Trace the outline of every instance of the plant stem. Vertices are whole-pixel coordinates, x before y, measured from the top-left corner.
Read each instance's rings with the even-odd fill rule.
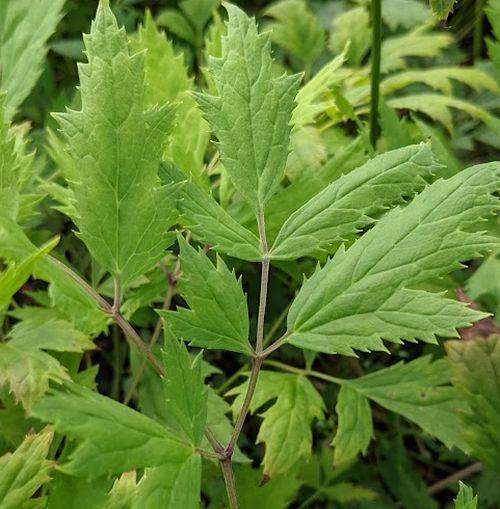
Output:
[[[114,295],[112,307],[112,313],[115,314],[120,312],[121,304],[121,287],[120,280],[117,276],[114,279]]]
[[[481,462],[476,462],[464,468],[437,482],[428,488],[428,493],[431,495],[435,494],[441,491],[451,484],[453,484],[461,480],[481,471],[482,467]]]
[[[269,253],[265,228],[265,224],[264,213],[260,210],[257,214],[257,220],[262,252],[261,275],[261,280],[259,304],[256,340],[256,353],[259,355],[263,350],[264,325],[266,308],[269,273],[270,264],[269,263]]]
[[[279,348],[288,340],[289,333],[287,330],[281,337],[268,347],[262,352],[262,357],[266,357]]]
[[[231,458],[227,458],[219,462],[220,464],[228,497],[229,505],[230,509],[238,509],[239,507],[235,486],[234,474],[233,472]]]
[[[176,282],[180,273],[180,263],[178,260],[172,274],[166,274],[168,283],[167,290],[162,306],[163,311],[169,309],[170,307],[174,292]],[[124,404],[128,405],[132,398],[140,382],[147,364],[147,360],[143,359],[135,375],[132,383],[124,400]],[[152,350],[160,336],[162,328],[162,321],[159,317],[149,343],[150,350]]]
[[[335,377],[316,371],[312,370],[308,370],[299,368],[283,363],[277,361],[267,360],[263,364],[275,367],[283,371],[289,372],[306,376],[310,376],[316,378],[332,383],[341,384],[348,382],[348,380]]]
[[[371,93],[370,116],[370,140],[371,144],[375,149],[379,133],[378,113],[379,109],[380,77],[381,51],[381,0],[371,0],[372,41],[371,60]]]
[[[474,28],[473,29],[473,62],[476,63],[481,58],[483,39],[484,8],[484,0],[476,0],[475,3]]]

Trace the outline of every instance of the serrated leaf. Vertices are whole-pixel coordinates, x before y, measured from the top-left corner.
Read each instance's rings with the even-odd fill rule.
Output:
[[[313,419],[323,419],[324,404],[322,398],[308,379],[302,376],[264,371],[260,375],[250,409],[253,414],[266,403],[276,399],[275,403],[261,414],[263,419],[257,439],[257,443],[265,443],[266,449],[263,461],[264,467],[264,475],[272,478],[278,475],[287,473],[297,462],[308,459],[311,453],[312,437],[311,426]],[[249,383],[245,383],[229,391],[227,395],[237,395],[232,406],[234,414],[239,412]]]
[[[265,10],[264,14],[273,18],[277,21],[270,23],[271,39],[273,42],[301,60],[307,67],[311,66],[321,53],[325,44],[325,33],[318,18],[310,11],[306,3],[302,0],[283,0],[274,3]]]
[[[396,30],[398,27],[409,28],[426,23],[429,19],[430,15],[430,10],[425,4],[417,0],[384,0],[382,4],[382,20],[388,25],[391,30]]]
[[[261,257],[260,241],[255,234],[241,225],[224,210],[215,199],[191,180],[185,180],[185,175],[181,172],[172,167],[167,168],[166,165],[162,165],[162,177],[166,182],[179,183],[183,182],[179,189],[179,200],[177,206],[181,215],[180,221],[184,226],[188,227],[195,237],[210,245],[214,250],[222,252],[234,257],[250,261],[259,261]]]
[[[333,182],[294,213],[285,221],[270,251],[270,256],[275,259],[294,259],[323,250],[353,234],[375,221],[375,217],[386,208],[402,202],[424,188],[431,176],[441,168],[427,145],[420,144],[406,147],[382,154],[369,161],[362,166]]]
[[[353,348],[364,351],[385,349],[381,339],[394,342],[421,340],[435,344],[436,336],[451,337],[456,336],[456,329],[478,320],[485,315],[441,295],[407,288],[460,268],[460,262],[474,258],[497,244],[497,240],[475,230],[484,218],[497,210],[499,201],[491,195],[498,189],[500,165],[494,163],[472,167],[446,180],[440,180],[428,187],[407,206],[390,212],[346,251],[341,250],[308,280],[303,285],[288,314],[289,342],[300,347],[323,352],[353,355]]]
[[[130,54],[125,29],[119,29],[107,2],[101,2],[89,35],[84,37],[88,62],[79,66],[82,109],[56,115],[75,161],[78,178],[77,183],[70,183],[74,193],[77,216],[75,220],[81,237],[102,269],[110,272],[119,279],[123,288],[154,265],[161,257],[169,242],[165,232],[176,219],[169,194],[172,190],[159,187],[158,168],[162,153],[162,146],[172,124],[173,110],[170,106],[144,110],[144,53]]]
[[[48,50],[47,41],[54,31],[62,16],[62,9],[64,5],[64,0],[4,0],[1,11],[2,19],[0,26],[0,89],[7,92],[6,112],[7,118],[12,118],[20,106],[27,97],[42,73],[44,60]]]
[[[192,454],[181,462],[170,462],[163,465],[147,469],[137,486],[137,490],[133,498],[132,509],[155,509],[159,508],[166,509],[198,509],[200,502],[201,470],[201,459],[198,455]]]
[[[203,169],[203,159],[209,139],[208,127],[194,98],[191,93],[193,89],[193,81],[188,75],[182,54],[176,54],[173,45],[156,26],[149,11],[146,13],[144,25],[140,27],[137,35],[131,42],[134,51],[146,50],[144,65],[145,71],[145,103],[147,107],[172,103],[177,103],[175,121],[167,142],[165,149],[166,158],[188,175],[198,179]]]
[[[399,69],[404,69],[406,66],[406,59],[412,57],[435,57],[441,54],[443,50],[454,42],[451,35],[443,33],[428,33],[424,26],[399,36],[385,39],[382,44],[381,69],[382,73],[387,73]]]
[[[300,76],[284,76],[273,79],[269,34],[259,34],[254,20],[249,18],[236,6],[227,3],[229,18],[227,25],[228,33],[222,38],[222,58],[210,58],[209,68],[219,95],[197,94],[198,100],[218,140],[222,162],[234,185],[254,210],[261,209],[274,193],[282,177],[288,153],[291,114]]]
[[[45,430],[36,435],[28,435],[22,443],[12,454],[8,453],[0,457],[0,509],[15,509],[24,508],[29,500],[42,485],[50,479],[49,474],[52,468],[53,463],[47,459],[50,445],[54,434],[50,430]]]
[[[369,15],[367,10],[364,6],[359,6],[348,10],[333,18],[330,35],[329,46],[333,53],[341,53],[348,43],[345,58],[351,66],[356,67],[360,65],[370,46],[370,40]]]
[[[457,390],[449,385],[451,373],[448,363],[443,359],[432,363],[430,357],[426,356],[405,364],[401,362],[388,368],[382,369],[346,383],[352,390],[359,391],[362,395],[389,410],[395,412],[416,423],[426,432],[442,441],[449,448],[456,446],[466,451],[468,449],[462,437],[461,423],[459,415],[466,407]]]
[[[456,0],[430,0],[430,5],[433,12],[439,20],[443,20],[447,18],[449,14],[453,11],[454,3],[455,5]]]
[[[495,335],[488,338],[479,338],[468,341],[455,341],[446,343],[446,349],[453,368],[453,383],[467,402],[470,408],[462,414],[463,422],[463,436],[471,450],[472,455],[479,458],[486,465],[498,473],[500,469],[500,404],[498,396],[498,386],[500,382],[500,338]]]
[[[346,52],[345,50],[336,57],[326,64],[306,83],[299,89],[295,99],[296,105],[292,113],[292,122],[294,131],[300,131],[304,126],[314,123],[316,117],[327,109],[329,103],[324,98],[329,91],[340,78],[338,71],[345,61],[346,57]]]
[[[454,500],[455,504],[455,509],[477,509],[477,498],[474,494],[472,488],[459,481],[459,492],[456,499]]]
[[[183,443],[170,431],[151,419],[117,402],[78,385],[67,383],[52,390],[33,408],[32,415],[44,421],[53,423],[56,431],[78,442],[78,447],[69,455],[69,461],[60,467],[65,473],[95,478],[101,475],[122,473],[129,470],[173,462],[182,462],[192,453],[188,445]]]
[[[47,256],[39,260],[35,267],[34,274],[37,278],[50,282],[49,293],[53,303],[64,317],[72,321],[77,328],[90,335],[104,330],[109,319],[87,292],[65,273],[64,269]],[[22,229],[10,218],[5,215],[0,214],[0,255],[10,262],[19,263],[38,249],[28,238]]]
[[[180,282],[180,292],[191,309],[178,307],[176,311],[159,311],[160,315],[164,318],[166,326],[170,328],[176,337],[189,341],[190,345],[206,348],[214,348],[246,353],[251,353],[251,347],[248,341],[249,327],[248,313],[246,299],[240,283],[219,256],[215,266],[203,251],[191,247],[183,238],[179,237],[181,266],[183,275]]]
[[[338,397],[336,408],[336,412],[338,416],[338,427],[337,432],[332,442],[334,449],[334,465],[338,466],[351,462],[360,452],[364,455],[373,436],[373,426],[370,406],[367,399],[358,391],[352,388],[348,385],[342,385]]]
[[[174,337],[166,333],[163,354],[163,360],[167,374],[164,380],[167,405],[167,411],[173,418],[177,426],[181,431],[194,446],[199,446],[202,438],[207,418],[207,391],[203,383],[202,364],[202,358],[201,353],[192,359],[185,346]]]

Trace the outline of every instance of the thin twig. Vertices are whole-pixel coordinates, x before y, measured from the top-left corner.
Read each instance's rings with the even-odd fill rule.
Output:
[[[290,333],[288,331],[285,333],[277,340],[264,350],[260,353],[262,357],[266,357],[286,343],[287,340]]]
[[[229,503],[230,509],[239,509],[235,485],[234,475],[232,466],[231,457],[220,461],[220,464],[224,480]]]
[[[269,263],[269,253],[265,228],[264,212],[259,211],[257,215],[257,221],[262,253],[261,274],[261,279],[259,303],[258,317],[256,339],[256,353],[260,354],[263,350],[264,325],[266,308],[269,273],[270,264]]]
[[[370,143],[375,150],[377,140],[379,135],[379,121],[378,117],[379,113],[380,76],[381,62],[381,0],[371,0],[372,43],[371,62],[371,88],[370,121]]]
[[[441,491],[446,488],[450,485],[455,483],[472,475],[481,471],[483,465],[479,462],[476,462],[454,473],[430,486],[427,491],[431,495],[435,494]]]

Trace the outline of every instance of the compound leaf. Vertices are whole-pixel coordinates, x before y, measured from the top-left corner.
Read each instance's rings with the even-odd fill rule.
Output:
[[[36,435],[28,435],[21,444],[12,454],[8,453],[0,457],[0,509],[17,509],[26,507],[29,500],[42,485],[50,479],[49,474],[53,464],[47,457],[53,436],[52,431],[45,430]]]
[[[342,249],[307,281],[292,304],[288,317],[289,342],[303,348],[330,353],[353,355],[353,348],[365,351],[385,349],[382,339],[395,342],[420,340],[435,343],[437,335],[445,337],[456,337],[456,329],[478,320],[485,315],[441,295],[406,288],[458,269],[463,261],[479,257],[481,253],[497,245],[496,239],[474,230],[483,218],[496,210],[498,200],[491,194],[498,190],[500,165],[492,163],[472,167],[446,180],[440,180],[428,187],[406,207],[393,210],[384,217],[346,252]]]
[[[149,418],[111,399],[75,384],[67,383],[49,391],[46,395],[32,410],[32,414],[41,420],[53,423],[58,432],[78,442],[78,446],[69,456],[69,461],[59,467],[66,473],[95,478],[101,475],[117,474],[133,469],[185,461],[193,451],[189,446],[180,441],[171,431]]]
[[[277,259],[295,259],[324,249],[374,222],[374,218],[389,206],[394,205],[422,190],[426,185],[427,181],[440,167],[428,146],[423,144],[409,146],[382,154],[369,161],[362,166],[333,182],[294,213],[289,218],[283,225],[271,249],[271,257]]]
[[[277,475],[286,473],[301,460],[306,460],[310,457],[312,441],[311,426],[313,419],[323,419],[324,404],[322,398],[308,379],[302,376],[264,371],[260,375],[250,409],[255,412],[266,403],[276,399],[275,403],[261,414],[263,419],[257,439],[257,443],[265,443],[266,449],[263,461],[264,467],[264,475],[272,478]],[[229,391],[226,395],[237,395],[232,406],[234,413],[239,413],[247,388],[248,383],[247,382]]]
[[[193,346],[222,349],[245,353],[251,352],[251,347],[248,341],[249,323],[246,299],[240,283],[219,256],[215,266],[204,252],[191,247],[183,238],[179,237],[181,266],[183,275],[180,282],[180,292],[191,309],[178,307],[176,311],[158,311],[165,320],[166,326],[170,327],[175,336],[190,342]]]
[[[348,385],[343,385],[340,390],[338,397],[336,408],[336,412],[338,416],[338,429],[335,437],[332,443],[334,447],[334,465],[339,466],[347,463],[356,458],[359,453],[365,454],[369,444],[373,436],[373,425],[370,407],[367,399],[358,391],[352,388]]]
[[[120,279],[122,287],[126,287],[131,281],[148,270],[160,259],[169,243],[166,231],[176,219],[169,194],[170,189],[160,187],[158,173],[163,147],[173,119],[173,109],[166,106],[144,110],[144,53],[130,54],[125,29],[119,29],[107,1],[101,1],[90,34],[84,37],[88,63],[79,65],[80,89],[82,100],[82,110],[56,115],[76,164],[77,182],[71,182],[75,200],[76,221],[81,237],[100,266]]]
[[[282,178],[288,153],[291,114],[300,76],[273,77],[269,34],[259,34],[254,20],[249,18],[236,6],[227,3],[229,18],[227,25],[228,33],[222,38],[222,58],[210,58],[209,67],[219,95],[197,94],[198,100],[218,140],[222,163],[237,189],[254,210],[261,209],[273,194]]]

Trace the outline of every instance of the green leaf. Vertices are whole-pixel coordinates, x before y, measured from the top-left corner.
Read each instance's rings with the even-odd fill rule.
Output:
[[[495,303],[490,306],[490,310],[495,311],[495,317],[500,319],[500,261],[496,254],[492,254],[489,258],[485,260],[466,282],[466,292],[469,297],[475,301],[483,299],[488,303]]]
[[[325,33],[318,18],[310,11],[304,0],[282,0],[273,4],[264,11],[264,14],[277,20],[271,23],[269,27],[271,31],[271,40],[279,46],[301,60],[309,68],[322,52],[325,44]]]
[[[276,400],[273,405],[260,414],[263,419],[257,438],[257,443],[265,443],[266,448],[263,461],[264,467],[264,475],[272,478],[280,474],[285,474],[298,462],[309,459],[311,453],[312,437],[311,426],[313,419],[323,419],[324,404],[322,398],[308,379],[302,376],[264,371],[260,374],[250,409],[253,414],[269,401]],[[234,414],[239,413],[249,382],[245,383],[229,391],[227,395],[237,395],[232,406]]]
[[[349,64],[354,67],[358,67],[369,49],[371,37],[369,23],[369,14],[365,7],[360,6],[348,10],[333,18],[332,26],[330,34],[329,46],[333,53],[337,54],[343,51],[348,43],[345,57]]]
[[[342,385],[338,397],[336,408],[336,412],[338,416],[338,429],[332,444],[334,447],[334,465],[338,466],[351,462],[360,452],[364,455],[373,436],[373,425],[370,407],[367,399],[358,391],[347,385]]]
[[[454,42],[452,35],[441,33],[428,33],[424,26],[399,36],[385,39],[382,44],[381,69],[382,73],[387,73],[399,69],[405,69],[407,65],[406,59],[412,57],[436,57],[440,55],[443,50]]]
[[[77,448],[70,454],[68,462],[60,466],[63,472],[73,475],[86,476],[94,478],[104,474],[120,473],[133,469],[185,461],[191,454],[191,448],[183,443],[170,431],[151,419],[117,402],[78,385],[68,383],[50,391],[32,410],[32,414],[41,420],[53,423],[56,431],[78,442]]]
[[[0,273],[0,311],[7,307],[15,293],[22,287],[32,273],[36,263],[53,249],[60,240],[56,237],[17,264],[10,264],[5,272]]]
[[[350,247],[347,253],[342,249],[306,282],[293,302],[288,315],[289,342],[296,346],[322,352],[353,355],[353,348],[364,351],[385,350],[382,339],[393,342],[420,340],[436,344],[436,336],[456,337],[456,329],[478,320],[485,315],[441,295],[408,288],[462,267],[459,262],[479,257],[481,253],[496,246],[498,240],[475,230],[484,218],[496,211],[498,200],[490,194],[498,190],[500,165],[492,163],[472,167],[446,180],[440,180],[428,187],[407,206],[391,211]]]
[[[29,500],[41,486],[50,479],[49,474],[52,468],[53,463],[46,459],[53,436],[52,432],[45,430],[36,435],[28,435],[20,446],[11,454],[6,454],[0,457],[0,509],[18,509],[26,507]]]
[[[175,122],[167,141],[165,152],[167,159],[184,172],[198,179],[203,169],[203,159],[209,139],[208,127],[194,98],[191,93],[193,89],[193,81],[188,75],[182,54],[176,54],[173,45],[156,26],[149,11],[146,13],[144,25],[140,26],[137,36],[131,40],[132,49],[137,52],[146,50],[144,63],[145,77],[145,103],[147,107],[177,102]]]
[[[464,450],[468,450],[462,436],[461,424],[459,415],[466,407],[457,390],[449,385],[451,374],[448,363],[443,359],[432,363],[430,357],[426,356],[405,364],[401,362],[389,367],[347,382],[348,387],[389,410],[395,412],[416,423],[426,432],[442,441],[449,448],[456,446]]]
[[[198,455],[192,454],[180,462],[171,462],[146,470],[138,485],[132,504],[132,509],[198,509],[200,505],[201,465],[201,459]]]
[[[447,18],[449,14],[453,11],[454,3],[455,5],[456,0],[429,0],[431,8],[433,12],[439,20],[443,20]]]
[[[24,307],[12,311],[11,315],[22,321],[15,324],[10,331],[8,337],[11,338],[10,344],[22,348],[31,349],[36,348],[62,352],[80,352],[93,349],[94,345],[89,339],[87,335],[77,329],[69,322],[58,318],[52,309],[41,308],[37,307]]]
[[[162,146],[172,124],[173,110],[170,106],[144,110],[144,53],[130,54],[126,35],[123,29],[119,29],[107,2],[101,2],[89,34],[85,39],[88,63],[80,65],[80,90],[82,98],[82,111],[70,111],[56,116],[66,137],[70,151],[75,161],[79,181],[70,184],[74,192],[76,215],[75,219],[81,237],[102,269],[110,272],[120,280],[122,288],[152,267],[162,256],[169,243],[166,231],[176,219],[169,195],[172,189],[159,187],[158,168],[162,153]]]
[[[324,99],[326,95],[333,86],[340,78],[338,71],[345,61],[346,55],[345,49],[343,52],[326,64],[307,82],[299,89],[295,99],[296,105],[292,113],[292,123],[294,131],[299,131],[305,126],[309,124],[313,124],[316,118],[328,108],[329,101]]]
[[[329,500],[336,501],[343,504],[355,502],[370,501],[377,498],[377,493],[371,489],[348,482],[341,482],[330,486],[328,486],[321,488],[321,492],[326,495],[327,495]]]
[[[463,435],[473,455],[478,458],[487,466],[499,473],[500,469],[500,404],[498,396],[498,387],[500,383],[500,338],[495,335],[488,338],[479,338],[469,341],[455,341],[446,343],[446,349],[453,368],[453,382],[469,405],[470,409],[463,413]]]
[[[64,0],[39,0],[35,2],[28,0],[4,0],[0,9],[1,18],[0,25],[0,90],[7,91],[6,112],[7,119],[12,118],[20,106],[27,97],[42,73],[44,61],[48,50],[46,42],[53,33],[62,16],[62,9],[64,5]]]
[[[159,311],[160,316],[164,318],[166,326],[170,328],[176,337],[189,341],[190,345],[215,349],[221,349],[245,353],[251,353],[251,347],[248,341],[249,327],[248,313],[246,299],[242,289],[241,282],[236,279],[234,272],[230,271],[222,259],[217,256],[217,264],[213,264],[205,253],[190,246],[183,238],[179,237],[181,266],[183,275],[180,282],[180,292],[191,309],[178,307],[176,311]]]
[[[254,210],[261,209],[274,193],[283,175],[288,152],[292,108],[300,78],[299,76],[284,76],[273,79],[269,34],[258,34],[256,23],[234,5],[227,4],[229,19],[227,24],[228,32],[222,39],[222,58],[210,58],[209,68],[219,95],[198,94],[198,100],[218,140],[222,162],[234,185]]]
[[[388,25],[391,30],[396,30],[398,27],[409,28],[426,23],[429,19],[430,15],[430,10],[425,4],[417,0],[384,0],[382,4],[382,20]]]
[[[284,223],[270,251],[270,256],[275,259],[295,259],[316,252],[325,250],[375,221],[376,217],[389,206],[393,206],[420,191],[426,186],[426,181],[440,168],[428,146],[421,144],[406,147],[382,154],[364,164],[364,165],[333,182],[294,213]]]
[[[252,261],[259,261],[261,257],[260,242],[256,235],[242,226],[228,213],[223,209],[215,199],[191,180],[185,180],[185,175],[174,168],[162,164],[162,177],[166,182],[183,183],[179,188],[179,198],[177,206],[181,215],[180,222],[192,232],[195,237],[208,244],[215,250],[237,258]]]
[[[459,481],[459,492],[456,499],[454,500],[455,504],[455,509],[477,509],[477,495],[475,498],[472,488]]]
[[[167,374],[164,380],[167,403],[167,411],[172,417],[181,431],[194,446],[199,446],[202,439],[207,418],[207,391],[203,383],[202,364],[202,354],[198,355],[192,359],[185,346],[175,338],[166,334],[163,355],[163,360]]]

